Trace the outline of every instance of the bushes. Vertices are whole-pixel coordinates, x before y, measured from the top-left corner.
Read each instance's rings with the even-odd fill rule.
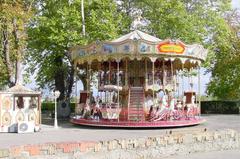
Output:
[[[202,101],[201,104],[201,113],[206,114],[210,114],[208,113],[213,114],[239,114],[240,112],[240,101]]]
[[[206,114],[240,114],[240,101],[202,101],[201,104],[201,113]],[[48,102],[43,102],[42,105],[42,111],[54,111],[55,106],[54,103]],[[74,112],[75,110],[75,103],[70,103],[71,112]]]
[[[47,111],[54,111],[55,107],[55,103],[47,102],[43,102],[42,105],[42,110],[41,108],[42,112]],[[70,103],[71,112],[74,112],[75,110],[75,103]]]

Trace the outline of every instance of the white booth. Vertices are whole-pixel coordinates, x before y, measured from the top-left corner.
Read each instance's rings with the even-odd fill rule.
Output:
[[[0,91],[0,132],[14,132],[23,133],[30,132],[39,131],[41,122],[41,92],[36,92],[26,88],[21,85],[17,85],[5,91]]]

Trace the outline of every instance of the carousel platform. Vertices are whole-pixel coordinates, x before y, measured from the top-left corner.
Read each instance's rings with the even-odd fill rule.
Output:
[[[115,120],[111,121],[107,120],[98,120],[82,119],[75,119],[73,118],[69,121],[74,124],[86,126],[101,127],[106,127],[129,128],[167,128],[182,127],[198,125],[204,123],[206,120],[204,118],[200,118],[200,117],[198,118],[191,118],[188,120],[181,120],[163,121],[157,121],[153,122],[145,121],[119,121]]]

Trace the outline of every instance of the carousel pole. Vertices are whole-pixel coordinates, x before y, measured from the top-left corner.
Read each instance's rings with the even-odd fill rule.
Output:
[[[182,108],[184,112],[185,103],[187,101],[185,100],[186,98],[184,96],[184,63],[186,62],[182,62],[182,76],[181,74],[182,82],[182,97],[183,105]]]
[[[147,87],[148,83],[148,78],[147,65],[147,59],[145,59],[145,87]]]
[[[112,83],[111,82],[111,61],[109,61],[109,69],[108,80],[108,84]]]
[[[100,64],[101,65],[99,61],[98,62],[98,101],[99,99],[100,94],[99,90],[101,86],[101,71],[100,66],[101,68]]]
[[[182,76],[181,74],[182,78],[182,88],[183,98],[184,96],[184,63],[182,63]]]
[[[109,78],[108,76],[109,80],[109,86],[111,83],[111,60],[109,60]],[[111,103],[111,91],[109,91],[109,95],[110,95],[109,99],[109,103]]]
[[[162,82],[163,88],[163,92],[165,92],[165,62],[163,58],[162,72],[163,76]]]
[[[152,86],[153,90],[153,97],[154,107],[155,105],[155,93],[154,89],[155,79],[155,69],[154,62],[152,63],[153,65],[152,64],[153,69],[152,67],[153,80],[153,88]]]
[[[178,91],[177,89],[178,93],[178,99],[180,96],[180,84],[179,73],[179,69],[177,72],[177,81],[178,89],[177,87]]]
[[[75,107],[76,109],[78,104],[78,100],[77,97],[78,99],[77,88],[78,87],[77,84],[78,80],[77,79],[77,64],[74,64],[74,75],[76,79],[75,88],[76,99],[75,100]]]
[[[200,66],[199,64],[198,71],[198,94],[199,98],[198,96],[199,108],[199,116],[201,116],[201,77],[200,72],[201,74],[200,70]]]
[[[91,72],[91,62],[89,62],[89,99],[91,103],[91,77],[92,79]]]
[[[120,60],[118,58],[117,63],[117,81],[118,91],[117,89],[118,93],[117,91],[118,95],[118,111],[120,107],[120,105],[119,101],[120,103],[119,96],[119,71],[120,73],[119,68],[119,64]],[[119,116],[118,118],[118,123],[119,121]]]
[[[125,86],[128,86],[128,60],[126,58],[126,62],[125,60],[126,63],[125,74]]]
[[[99,92],[101,80],[101,76],[100,67],[100,62],[98,60],[98,92]]]
[[[152,85],[153,97],[153,101],[155,107],[155,93],[154,89],[155,79],[154,75],[155,77],[155,64],[156,58],[151,58],[152,64],[152,76],[153,74],[152,79],[153,83]]]
[[[174,89],[175,85],[173,75],[173,63],[172,59],[170,59],[171,71],[172,83]]]
[[[87,73],[87,90],[86,88],[87,92],[87,96],[88,95],[89,83],[89,66],[87,62],[86,75]]]

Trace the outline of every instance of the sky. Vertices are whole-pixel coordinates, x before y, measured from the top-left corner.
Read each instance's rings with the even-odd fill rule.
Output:
[[[233,8],[240,8],[240,0],[232,0],[232,4]]]
[[[203,67],[201,70],[201,94],[204,95],[206,94],[207,85],[209,82],[211,78],[211,73],[205,74],[206,71]],[[232,0],[232,5],[234,9],[237,8],[235,9],[240,9],[240,0]],[[31,77],[31,80],[33,82],[25,85],[29,88],[34,89],[36,88],[36,84],[34,78],[35,77]],[[83,86],[81,81],[80,80],[77,84],[77,94],[79,94],[79,91],[83,89]],[[43,94],[46,96],[47,96],[52,93],[47,90],[43,90]],[[194,87],[195,90],[197,90],[197,84],[195,84]],[[94,93],[96,96],[96,89],[94,89]],[[184,83],[186,83],[185,86],[187,90],[187,82]],[[187,79],[184,80],[187,81]],[[76,92],[74,91],[73,91],[74,93]]]

